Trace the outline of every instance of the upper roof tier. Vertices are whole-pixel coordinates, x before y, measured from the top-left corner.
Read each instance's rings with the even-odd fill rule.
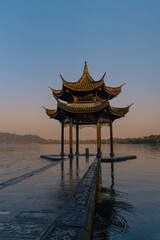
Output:
[[[62,77],[63,83],[63,85],[66,87],[75,91],[89,91],[93,90],[102,85],[103,85],[104,81],[105,73],[102,78],[102,79],[98,81],[94,81],[92,77],[89,75],[88,71],[87,62],[85,62],[84,71],[82,77],[76,82],[69,82],[65,81]]]
[[[76,82],[68,82],[65,80],[63,78],[60,74],[60,76],[63,82],[63,85],[61,90],[56,90],[51,88],[52,92],[55,97],[68,102],[74,102],[74,97],[78,97],[85,96],[91,93],[94,93],[95,96],[96,92],[99,99],[99,100],[104,101],[110,96],[110,100],[111,99],[118,95],[121,91],[123,85],[122,85],[119,87],[114,88],[106,86],[105,87],[104,78],[106,73],[105,72],[103,76],[99,81],[95,81],[90,75],[88,71],[88,69],[87,62],[85,62],[84,70],[83,74],[80,79]]]

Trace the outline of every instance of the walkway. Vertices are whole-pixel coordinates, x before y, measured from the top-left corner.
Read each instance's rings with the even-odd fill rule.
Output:
[[[57,223],[57,219],[64,214],[64,206],[68,206],[68,201],[71,197],[71,195],[78,183],[82,184],[83,180],[81,180],[84,174],[93,161],[95,157],[86,158],[81,156],[72,160],[56,161],[36,170],[17,177],[4,183],[0,184],[0,240],[35,239],[54,239],[51,231]],[[55,239],[61,239],[60,237]],[[51,234],[52,238],[50,238]]]

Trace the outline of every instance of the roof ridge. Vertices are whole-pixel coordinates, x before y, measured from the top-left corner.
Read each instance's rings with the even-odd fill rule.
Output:
[[[87,105],[92,104],[90,105],[95,105],[95,107],[103,106],[103,107],[109,104],[108,98],[106,101],[102,102],[96,102],[96,104],[90,103],[77,103],[77,107],[78,106],[80,106],[85,105],[83,106]],[[71,106],[71,108],[76,105],[75,103],[68,103],[70,104],[59,101],[61,100],[56,99],[58,104],[58,106],[63,107],[65,107],[70,108]]]

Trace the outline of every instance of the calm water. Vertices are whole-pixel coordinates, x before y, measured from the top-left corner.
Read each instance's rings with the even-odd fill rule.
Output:
[[[59,144],[53,144],[55,145],[49,144],[0,144],[0,183],[32,171],[33,171],[51,164],[52,163],[48,160],[47,160],[40,158],[40,155],[51,154],[59,154],[61,149]],[[93,157],[91,158],[89,162],[85,161],[86,159],[80,163],[80,158],[79,161],[79,173],[85,171],[88,167],[93,159]],[[83,152],[84,153],[86,145],[82,145],[80,148],[81,152]],[[68,145],[65,145],[65,153],[68,153]],[[94,150],[94,146],[91,146],[93,149]],[[69,163],[64,163],[67,164]]]
[[[149,240],[160,240],[160,145],[117,145],[115,147],[116,152],[123,154],[137,154],[137,160],[129,160],[125,162],[111,164],[101,163],[101,177],[99,181],[99,190],[97,195],[98,201],[97,200],[95,219],[93,239],[97,239],[130,240],[138,240],[142,239]]]
[[[160,240],[160,146],[156,145],[121,145],[117,144],[115,147],[115,152],[122,154],[133,154],[137,155],[137,159],[119,163],[111,164],[102,163],[101,166],[101,175],[100,175],[96,209],[93,236],[93,240],[97,239],[130,240],[134,239],[135,240],[143,239],[148,240]],[[0,183],[23,174],[50,164],[47,160],[41,159],[38,157],[43,154],[55,154],[60,152],[60,145],[6,145],[0,145]],[[90,152],[95,153],[96,151],[96,145],[80,145],[80,152],[84,153],[86,147],[89,147]],[[102,153],[109,153],[109,146],[102,145]],[[84,164],[83,168],[87,168],[90,163],[85,164],[79,161],[79,165]],[[65,144],[65,152],[68,153],[68,146]]]

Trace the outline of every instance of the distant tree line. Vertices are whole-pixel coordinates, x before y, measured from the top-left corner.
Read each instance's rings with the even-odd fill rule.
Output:
[[[60,140],[44,139],[36,135],[20,135],[8,133],[0,133],[0,143],[34,143],[53,144],[58,144],[61,142]],[[160,143],[160,135],[151,135],[149,136],[142,137],[136,138],[123,138],[125,139],[119,138],[114,138],[113,141],[114,143],[121,144],[155,144]],[[82,144],[96,144],[96,139],[92,140],[80,140],[79,142]],[[106,139],[108,140],[102,139],[101,143],[103,144],[110,143],[110,139]],[[63,142],[67,144],[70,141],[66,140]],[[74,143],[76,142],[74,141],[73,141]]]
[[[152,135],[143,137],[135,138],[124,138],[126,139],[118,138],[114,138],[114,143],[125,144],[150,144],[148,143],[153,144],[151,143],[155,144],[160,143],[160,135]],[[107,143],[109,143],[109,140],[106,140]]]
[[[0,143],[56,143],[56,140],[48,140],[38,137],[40,136],[34,135],[20,135],[8,133],[0,133]]]

